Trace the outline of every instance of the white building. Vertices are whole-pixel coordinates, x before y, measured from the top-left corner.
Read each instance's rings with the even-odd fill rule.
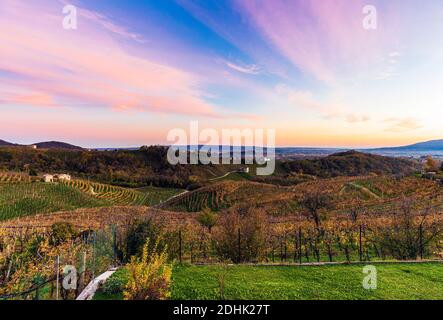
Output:
[[[67,174],[59,174],[55,177],[60,181],[69,181],[71,180],[71,176]]]
[[[49,183],[54,182],[54,176],[49,174],[44,174],[42,178],[43,182]]]

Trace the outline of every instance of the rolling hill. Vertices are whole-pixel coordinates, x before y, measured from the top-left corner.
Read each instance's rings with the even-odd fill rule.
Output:
[[[324,178],[343,176],[363,176],[371,174],[375,174],[379,175],[386,174],[407,174],[412,172],[417,169],[417,165],[413,161],[397,158],[386,157],[378,155],[364,153],[352,150],[333,154],[326,157],[310,160],[300,160],[288,161],[282,164],[282,167],[289,172],[302,173]]]
[[[0,147],[7,146],[14,146],[15,144],[5,141],[0,139]]]
[[[43,142],[35,143],[34,145],[38,147],[36,148],[43,149],[59,149],[78,150],[83,150],[83,148],[68,143],[56,141],[50,141],[48,142]]]
[[[76,150],[83,150],[83,148],[68,143],[56,141],[51,141],[35,143],[28,145],[17,144],[5,141],[0,139],[0,147],[18,147],[35,146],[39,149],[55,149]]]

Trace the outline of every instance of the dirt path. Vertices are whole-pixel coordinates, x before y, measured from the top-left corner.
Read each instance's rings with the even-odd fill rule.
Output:
[[[208,180],[208,181],[212,181],[222,179],[230,175],[231,174],[239,172],[237,171],[231,171],[227,173],[222,176],[221,176],[214,178]]]
[[[346,183],[340,191],[339,193],[341,196],[346,189],[346,187],[351,187],[361,192],[366,194],[371,197],[375,199],[380,199],[380,197],[369,189],[365,187],[360,185],[353,182],[348,182],[350,183]]]
[[[190,192],[187,190],[185,190],[185,191],[173,196],[172,196],[164,201],[158,204],[153,206],[153,208],[159,208],[166,204],[170,201],[174,199],[184,195]]]

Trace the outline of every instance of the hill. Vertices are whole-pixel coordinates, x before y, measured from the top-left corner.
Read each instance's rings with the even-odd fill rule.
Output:
[[[414,144],[405,146],[398,147],[382,148],[376,150],[381,150],[396,151],[394,150],[403,151],[426,151],[443,150],[443,139],[439,140],[435,140],[424,142]]]
[[[0,139],[0,147],[5,146],[15,146],[15,144],[5,141]]]
[[[48,141],[50,142],[45,142],[35,143],[34,145],[38,147],[36,148],[43,149],[59,149],[78,150],[84,150],[81,147],[66,143],[62,142],[54,141]]]
[[[78,146],[73,145],[68,143],[56,141],[51,141],[35,143],[29,145],[25,145],[13,143],[6,141],[0,139],[0,147],[18,147],[35,146],[40,149],[56,149],[77,150],[83,150],[83,148]]]
[[[310,160],[300,160],[288,161],[282,164],[282,167],[289,172],[308,174],[323,178],[342,176],[363,176],[371,174],[383,175],[386,174],[408,174],[418,169],[416,163],[404,159],[387,157],[354,151],[348,151],[346,152],[336,153],[326,157]]]
[[[37,149],[5,147],[0,149],[0,171],[27,172],[33,171],[39,174],[63,172],[68,173],[77,178],[91,179],[105,183],[128,187],[140,187],[149,186],[185,188],[192,184],[198,187],[201,183],[209,179],[221,176],[231,171],[238,170],[242,165],[201,166],[197,165],[171,165],[167,160],[167,148],[158,146],[144,147],[136,150],[91,151],[83,149],[46,149],[47,145],[41,145]],[[51,143],[50,147],[57,146]]]

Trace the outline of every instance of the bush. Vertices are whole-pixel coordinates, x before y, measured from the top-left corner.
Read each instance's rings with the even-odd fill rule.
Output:
[[[59,223],[54,223],[51,227],[52,244],[54,245],[58,245],[64,242],[77,236],[77,233],[74,228],[72,224],[67,222],[57,222]]]
[[[209,229],[208,230],[210,233],[212,229],[216,224],[217,220],[217,215],[213,213],[210,209],[206,208],[197,216],[197,221],[203,226]]]
[[[127,233],[126,238],[126,257],[139,256],[142,254],[143,248],[145,244],[147,239],[151,239],[151,246],[150,250],[152,250],[154,244],[159,242],[160,235],[161,231],[161,226],[155,223],[152,219],[150,219],[143,221],[136,221],[132,224]],[[161,244],[160,247],[164,247]]]
[[[124,294],[124,300],[164,300],[169,298],[171,294],[170,289],[172,268],[167,264],[168,256],[165,249],[159,252],[157,242],[150,251],[150,240],[148,239],[143,248],[142,258],[133,256],[130,263],[126,267],[128,271],[128,282]]]
[[[216,230],[214,237],[216,244],[216,249],[219,256],[223,259],[232,261],[236,263],[247,262],[255,262],[261,260],[264,256],[266,236],[267,218],[266,213],[260,209],[252,209],[242,214],[235,210],[229,212],[220,219],[218,228]],[[239,244],[239,237],[240,239],[240,247]]]

